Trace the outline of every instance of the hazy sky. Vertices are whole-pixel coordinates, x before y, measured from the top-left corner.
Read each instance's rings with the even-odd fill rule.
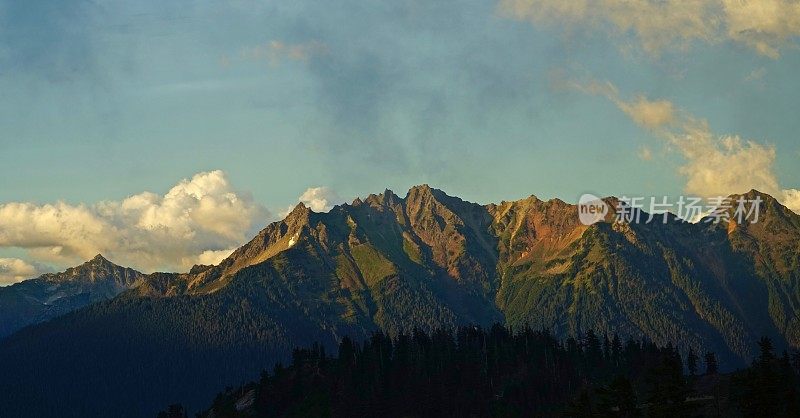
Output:
[[[186,268],[197,261],[215,262],[302,197],[317,208],[390,188],[402,195],[413,184],[425,183],[481,204],[531,195],[575,201],[583,191],[603,195],[657,195],[734,193],[759,188],[800,209],[800,140],[800,51],[795,38],[800,32],[800,4],[790,0],[684,2],[667,0],[356,1],[222,1],[0,0],[0,284],[76,263],[98,252],[145,270]]]

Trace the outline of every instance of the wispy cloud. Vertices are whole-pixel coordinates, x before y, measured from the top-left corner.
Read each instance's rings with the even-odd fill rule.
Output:
[[[642,146],[637,150],[637,155],[641,160],[646,161],[651,161],[653,158],[652,152],[650,148],[646,146]]]
[[[529,20],[537,25],[559,25],[571,30],[601,30],[614,37],[633,36],[645,52],[655,56],[665,49],[686,50],[694,42],[715,43],[730,41],[746,45],[762,55],[778,59],[782,48],[794,46],[794,38],[800,34],[800,2],[793,0],[573,0],[500,0],[498,8],[501,15],[520,20]]]
[[[793,0],[722,0],[724,11],[723,16],[727,38],[742,43],[754,49],[763,55],[773,58],[779,58],[781,47],[794,46],[793,38],[800,35],[800,2]]]
[[[667,100],[652,100],[641,94],[629,100],[624,100],[616,86],[609,82],[601,82],[593,80],[584,82],[571,80],[563,81],[558,79],[559,87],[563,84],[567,87],[580,91],[587,94],[604,96],[630,117],[634,122],[643,127],[652,130],[659,130],[679,122],[680,115],[673,103]]]
[[[571,86],[583,92],[606,97],[640,126],[649,130],[665,141],[668,149],[677,150],[686,161],[678,170],[686,179],[684,190],[688,193],[702,197],[723,196],[755,189],[772,195],[800,214],[800,192],[794,189],[781,189],[774,171],[776,152],[774,146],[754,140],[744,140],[737,135],[720,135],[713,133],[706,120],[695,117],[666,100],[652,100],[641,94],[629,99],[622,97],[615,85],[608,82],[589,81],[585,83],[570,82]],[[643,157],[652,158],[652,154],[648,152]]]
[[[279,40],[272,40],[264,44],[241,49],[240,56],[244,59],[254,61],[266,61],[272,66],[276,66],[287,60],[294,61],[307,61],[314,56],[328,54],[328,48],[324,43],[314,40],[298,43],[289,43]],[[227,65],[230,65],[229,59],[225,58]]]
[[[766,74],[766,70],[764,67],[760,67],[752,71],[745,77],[745,81],[762,81],[764,77]]]
[[[658,100],[652,101],[643,96],[639,96],[631,102],[622,102],[619,104],[621,109],[633,119],[638,124],[652,129],[661,126],[672,123],[675,116],[674,106],[671,102],[664,100]]]

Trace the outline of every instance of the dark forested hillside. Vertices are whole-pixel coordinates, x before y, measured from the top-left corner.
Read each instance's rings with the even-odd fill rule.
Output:
[[[758,353],[757,339],[767,335],[778,349],[796,345],[800,304],[800,217],[765,195],[759,224],[692,224],[675,220],[666,223],[634,224],[606,221],[588,227],[578,222],[576,207],[558,200],[542,201],[535,197],[485,206],[464,201],[427,186],[416,186],[403,199],[389,190],[318,214],[300,204],[283,221],[272,223],[217,266],[198,266],[184,274],[160,273],[145,276],[135,287],[113,298],[16,333],[0,343],[0,392],[7,395],[6,406],[18,416],[148,416],[172,401],[181,401],[194,410],[204,405],[220,388],[254,378],[253,373],[290,358],[292,348],[317,342],[331,352],[345,335],[358,342],[379,331],[393,337],[417,329],[426,332],[503,323],[514,328],[550,329],[557,339],[594,332],[639,340],[645,338],[662,347],[672,344],[681,352],[716,352],[721,370],[743,366]]]
[[[346,338],[339,344],[338,355],[329,356],[321,345],[294,350],[291,363],[263,373],[258,381],[224,391],[216,396],[211,407],[199,415],[213,418],[264,417],[489,417],[557,416],[580,417],[628,417],[753,416],[790,417],[800,414],[798,373],[800,364],[792,364],[787,353],[783,359],[776,358],[768,337],[760,341],[761,353],[751,368],[731,376],[717,374],[713,353],[706,353],[706,364],[702,364],[694,352],[681,354],[671,345],[661,347],[646,341],[629,340],[623,343],[618,337],[599,337],[591,331],[581,338],[559,341],[547,332],[535,332],[525,328],[515,334],[500,325],[487,330],[471,327],[458,329],[455,333],[437,331],[430,334],[417,331],[392,338],[380,333],[373,334],[363,345]],[[179,411],[183,408],[177,403],[158,416],[169,417],[169,411]]]

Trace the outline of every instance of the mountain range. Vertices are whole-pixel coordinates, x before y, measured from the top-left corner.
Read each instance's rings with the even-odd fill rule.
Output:
[[[0,342],[0,392],[7,396],[7,410],[18,416],[148,416],[169,403],[180,401],[195,409],[206,405],[219,388],[253,378],[251,372],[286,360],[294,347],[318,342],[331,348],[344,336],[362,340],[379,329],[391,335],[419,328],[427,331],[464,325],[488,326],[499,321],[513,328],[546,328],[558,336],[581,336],[591,329],[600,335],[640,338],[702,352],[715,351],[723,368],[737,368],[752,360],[759,336],[770,336],[778,347],[800,346],[800,217],[768,195],[753,190],[740,197],[761,200],[759,222],[688,223],[663,214],[650,223],[613,223],[613,214],[590,227],[579,222],[576,207],[557,199],[544,201],[534,197],[488,205],[471,203],[424,185],[411,188],[403,199],[389,190],[317,214],[300,203],[285,219],[271,224],[216,266],[194,266],[189,273],[141,273],[115,266],[101,257],[57,275],[49,275],[0,290],[0,330],[11,331],[32,323]]]

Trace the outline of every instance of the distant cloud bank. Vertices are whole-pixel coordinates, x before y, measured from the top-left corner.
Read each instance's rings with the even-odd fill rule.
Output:
[[[224,172],[218,170],[198,173],[191,178],[182,180],[164,195],[148,192],[136,194],[119,201],[104,201],[89,205],[73,205],[62,202],[40,205],[23,202],[0,203],[0,247],[14,247],[26,249],[31,258],[39,261],[67,265],[85,260],[100,252],[117,263],[147,271],[158,270],[186,270],[195,264],[217,263],[245,241],[268,220],[271,214],[248,194],[234,190]],[[15,259],[0,259],[0,281],[15,281],[41,273],[34,264]]]
[[[18,258],[0,258],[0,286],[16,283],[26,279],[53,271],[50,268],[41,264],[33,262],[28,262]]]

